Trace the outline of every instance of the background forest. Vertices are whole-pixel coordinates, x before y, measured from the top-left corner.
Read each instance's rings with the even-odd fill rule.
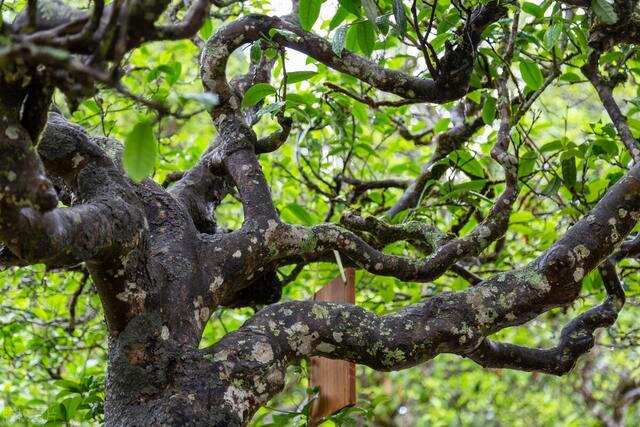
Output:
[[[296,120],[287,144],[261,162],[277,207],[286,222],[305,224],[335,221],[347,210],[376,215],[383,213],[434,154],[433,136],[454,128],[460,110],[482,122],[469,141],[440,161],[454,166],[439,180],[429,183],[417,206],[395,220],[424,219],[453,234],[463,235],[481,220],[502,186],[500,167],[487,156],[497,135],[496,90],[483,88],[484,81],[497,78],[500,45],[512,21],[507,17],[486,29],[468,95],[463,100],[441,105],[398,105],[354,79],[294,52],[264,51],[276,59],[271,86],[264,86],[253,102],[264,101],[259,127],[266,133],[280,129],[275,116],[283,109]],[[626,170],[630,161],[593,88],[580,69],[588,55],[585,12],[557,2],[522,2],[510,88],[515,93],[540,93],[511,134],[519,149],[521,190],[507,234],[477,259],[464,260],[464,270],[479,278],[525,265],[558,239],[577,218],[581,217]],[[632,257],[618,264],[628,300],[615,325],[599,333],[595,348],[565,377],[481,368],[471,361],[444,355],[418,367],[386,374],[358,366],[358,405],[337,415],[324,425],[432,426],[587,426],[640,425],[640,326],[640,264]],[[0,279],[0,425],[85,425],[101,423],[105,364],[106,334],[99,298],[82,264],[74,273],[47,272],[43,267],[2,269]],[[215,94],[203,93],[198,68],[199,45],[229,18],[253,12],[277,15],[289,14],[290,3],[283,0],[253,0],[215,9],[194,40],[145,44],[128,55],[122,80],[127,92],[106,87],[82,100],[56,93],[55,107],[90,131],[126,141],[130,174],[151,174],[157,182],[169,185],[176,173],[192,167],[215,135],[206,107],[215,102]],[[335,49],[347,48],[414,75],[429,74],[425,58],[411,43],[413,29],[399,21],[394,0],[378,0],[375,17],[356,0],[301,1],[301,8],[312,8],[302,23],[333,42]],[[470,278],[451,272],[429,284],[408,283],[357,271],[357,304],[382,315],[434,294],[468,287]],[[501,331],[498,336],[514,343],[540,347],[552,346],[567,321],[604,298],[602,279],[596,270],[584,279],[582,297],[569,308],[553,310],[524,326]],[[600,68],[619,81],[614,93],[634,135],[640,137],[640,58],[634,46],[620,46],[603,55]],[[251,425],[304,425],[314,391],[308,389],[307,363],[289,368],[286,389],[257,414]],[[430,42],[436,56],[445,51],[462,19],[457,1],[434,0],[435,4],[419,1],[416,13],[420,20],[433,20]],[[282,299],[309,299],[321,286],[341,273],[335,263],[311,265],[296,277],[289,267],[280,271],[282,278],[292,277]],[[239,328],[254,310],[219,309],[209,321],[202,346],[211,345],[229,331]],[[234,229],[242,219],[240,202],[229,197],[218,211],[219,224]],[[259,50],[234,54],[229,74],[246,73],[250,56],[263,54]],[[27,2],[0,0],[3,20],[10,21]],[[362,183],[391,178],[398,180],[391,188],[368,188]],[[170,107],[163,113],[144,104],[136,95]],[[413,249],[404,243],[389,246],[390,253],[410,254]],[[89,2],[72,1],[77,7],[89,8]],[[410,17],[410,0],[404,6]]]

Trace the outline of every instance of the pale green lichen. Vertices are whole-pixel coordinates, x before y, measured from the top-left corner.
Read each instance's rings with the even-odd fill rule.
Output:
[[[312,308],[311,312],[316,319],[320,320],[324,319],[328,319],[329,315],[329,311],[326,308],[319,304],[315,304]]]
[[[387,349],[383,349],[383,364],[386,366],[393,366],[398,363],[406,360],[406,355],[402,350],[398,349],[393,350]]]
[[[590,254],[590,253],[589,249],[585,246],[581,244],[577,245],[574,249],[574,253],[575,253],[577,258],[580,259],[586,259]]]
[[[514,278],[544,292],[550,291],[551,287],[547,278],[538,271],[532,266],[529,266],[522,269],[514,271],[512,274]]]
[[[335,350],[335,346],[329,343],[323,342],[322,342],[316,346],[316,350],[323,353],[331,353]]]

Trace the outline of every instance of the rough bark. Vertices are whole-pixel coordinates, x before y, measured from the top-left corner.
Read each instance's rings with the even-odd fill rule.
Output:
[[[254,83],[268,80],[273,62],[260,61],[244,79],[227,82],[226,61],[235,50],[281,29],[270,39],[280,47],[297,50],[379,89],[416,102],[444,103],[465,96],[482,31],[507,13],[497,1],[474,8],[462,29],[464,37],[442,57],[437,74],[428,80],[383,68],[353,53],[333,54],[330,43],[301,29],[291,17],[246,16],[220,29],[207,43],[202,55],[202,78],[206,89],[220,95],[220,103],[210,114],[219,134],[197,166],[166,190],[149,179],[137,184],[127,178],[120,165],[118,141],[91,135],[48,109],[53,89],[84,82],[108,81],[101,68],[90,68],[75,55],[93,55],[93,65],[118,61],[129,50],[148,40],[188,37],[197,31],[209,8],[208,2],[193,1],[183,23],[163,27],[155,24],[170,2],[166,1],[97,2],[91,14],[74,10],[57,1],[40,1],[34,21],[25,13],[14,22],[12,44],[0,54],[4,60],[0,71],[0,239],[5,245],[1,259],[7,266],[43,263],[51,267],[68,267],[85,262],[101,297],[110,338],[105,421],[110,425],[245,425],[257,409],[283,388],[286,366],[300,358],[317,355],[349,360],[382,370],[405,369],[447,352],[470,358],[481,365],[564,374],[593,344],[594,330],[612,324],[625,299],[612,264],[602,266],[609,296],[603,304],[578,317],[564,328],[558,345],[551,349],[532,349],[488,341],[488,336],[506,327],[523,324],[551,309],[571,303],[579,296],[581,279],[612,255],[640,218],[640,166],[635,166],[564,236],[525,268],[496,275],[460,293],[443,293],[383,318],[354,305],[301,301],[279,302],[281,286],[274,273],[279,267],[328,259],[337,250],[348,265],[407,281],[431,282],[456,266],[460,259],[478,255],[505,234],[518,191],[518,159],[510,153],[509,133],[514,123],[505,76],[499,80],[501,129],[491,155],[504,172],[505,186],[486,218],[466,236],[453,239],[427,224],[411,222],[393,226],[371,218],[346,215],[340,225],[295,226],[281,222],[257,156],[275,150],[285,141],[292,124],[283,119],[281,132],[259,139],[253,130],[255,112],[240,109],[241,94]],[[471,137],[481,124],[477,117],[436,138],[437,153],[390,214],[415,206],[426,182],[443,174],[436,163]],[[207,350],[198,349],[203,329],[214,309],[267,304],[241,328]],[[245,210],[242,228],[229,232],[216,228],[214,212],[221,200],[235,188]],[[415,260],[383,253],[384,244],[405,239],[429,255]],[[599,44],[636,41],[636,29],[622,36],[610,26],[596,28]],[[69,206],[60,207],[52,182],[61,182],[74,197]],[[406,182],[383,185],[407,187]]]

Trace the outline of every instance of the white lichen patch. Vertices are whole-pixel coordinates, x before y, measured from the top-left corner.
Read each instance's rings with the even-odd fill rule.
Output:
[[[336,343],[341,343],[343,338],[343,334],[338,332],[334,332],[332,333],[333,339],[334,339]]]
[[[513,274],[514,277],[525,282],[531,286],[543,292],[548,292],[551,288],[550,284],[545,276],[541,274],[533,268],[528,267],[517,271],[516,270]]]
[[[76,153],[72,159],[73,167],[76,168],[86,159],[83,156],[78,153]]]
[[[210,291],[214,293],[221,287],[224,282],[224,280],[222,276],[216,276],[212,282],[211,282],[209,287]]]
[[[224,349],[220,351],[215,353],[213,360],[216,362],[226,361],[231,353],[231,350],[227,349]]]
[[[297,354],[308,354],[311,352],[313,343],[319,336],[317,332],[310,333],[308,326],[300,322],[296,322],[289,328],[285,330],[288,336],[287,341],[292,350],[296,351]]]
[[[413,322],[411,320],[407,320],[409,321],[406,321],[405,326],[404,325],[405,330],[412,330],[414,326]]]
[[[273,367],[269,372],[266,377],[266,379],[270,384],[279,385],[284,383],[284,375],[283,371],[276,366],[272,365]]]
[[[257,376],[254,376],[253,379],[254,385],[254,389],[257,393],[261,394],[265,392],[266,388],[266,384]]]
[[[18,128],[17,128],[14,126],[8,126],[5,131],[5,135],[10,139],[13,140],[17,140],[19,137],[19,133]]]
[[[237,251],[233,253],[232,257],[235,258],[240,258],[242,256],[242,252],[239,250],[237,250]]]
[[[161,330],[161,332],[160,336],[162,340],[167,341],[170,337],[170,332],[167,326],[163,326]]]
[[[583,259],[587,258],[590,254],[590,253],[589,249],[585,246],[581,244],[577,245],[574,249],[574,253],[575,253],[577,258],[579,259]]]
[[[474,332],[472,328],[465,322],[462,322],[460,328],[454,327],[452,328],[452,332],[457,335],[459,336],[459,340],[460,344],[463,344],[474,337]]]
[[[251,393],[247,391],[237,387],[234,385],[230,385],[227,389],[224,394],[224,400],[227,405],[238,415],[241,421],[244,421],[245,414],[250,408],[250,400],[254,397]]]
[[[476,319],[479,324],[483,325],[487,325],[493,322],[497,316],[494,310],[489,307],[483,306],[478,309],[476,315]]]
[[[279,223],[273,219],[269,219],[267,222],[267,228],[264,235],[267,242],[270,242],[272,238],[276,235],[276,231],[278,227]]]
[[[491,231],[490,228],[484,225],[480,225],[477,229],[478,235],[481,239],[485,239],[491,235]]]
[[[251,354],[251,358],[254,360],[264,364],[268,363],[272,361],[274,357],[273,350],[270,344],[263,342],[258,342],[253,346]]]
[[[490,291],[479,288],[471,288],[467,294],[466,301],[475,313],[475,317],[477,322],[482,325],[490,323],[495,317],[494,310],[487,306],[487,297],[491,295]]]
[[[203,323],[209,319],[210,313],[210,309],[204,305],[203,297],[199,295],[193,302],[195,308],[194,313],[194,319],[196,324],[198,328],[202,328]]]
[[[116,298],[122,301],[137,307],[138,308],[142,308],[147,294],[144,290],[140,288],[133,282],[127,282],[126,287],[124,291],[116,295]]]
[[[573,273],[573,277],[574,281],[578,282],[581,281],[584,276],[584,269],[582,268],[577,268]]]

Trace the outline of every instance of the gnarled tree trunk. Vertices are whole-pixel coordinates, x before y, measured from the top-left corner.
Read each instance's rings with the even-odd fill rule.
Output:
[[[349,360],[381,370],[405,369],[444,353],[459,354],[487,367],[504,367],[562,375],[593,345],[595,329],[613,324],[625,298],[610,257],[636,224],[640,214],[640,166],[634,166],[568,233],[525,268],[496,275],[460,292],[439,294],[384,318],[353,305],[308,301],[279,302],[282,285],[274,272],[282,266],[333,259],[336,250],[347,265],[408,281],[429,282],[455,267],[460,258],[476,256],[504,235],[518,191],[518,159],[509,152],[509,132],[520,116],[511,111],[506,72],[495,82],[500,92],[500,132],[491,155],[504,171],[505,187],[487,216],[466,237],[450,239],[428,224],[409,222],[398,225],[350,214],[343,217],[341,225],[324,224],[308,227],[286,224],[279,217],[257,157],[275,150],[286,141],[292,121],[281,115],[282,131],[259,139],[253,129],[257,107],[241,108],[242,94],[254,83],[268,80],[274,62],[262,57],[243,78],[227,82],[226,62],[234,50],[268,36],[277,47],[297,50],[336,70],[350,74],[379,89],[416,102],[443,103],[465,96],[482,30],[508,13],[498,1],[473,8],[462,29],[461,42],[448,48],[433,79],[424,79],[387,69],[348,51],[336,55],[329,42],[300,28],[295,17],[245,16],[222,28],[203,47],[201,67],[204,88],[220,97],[210,116],[219,133],[199,163],[167,190],[148,179],[133,183],[122,170],[118,141],[89,134],[49,108],[54,87],[76,97],[90,92],[96,82],[118,87],[117,74],[105,72],[106,64],[117,64],[126,52],[149,40],[169,40],[193,35],[209,11],[209,1],[192,1],[184,21],[163,27],[156,22],[170,2],[137,0],[104,4],[99,0],[91,14],[71,9],[58,0],[38,1],[36,11],[26,12],[1,32],[12,39],[1,51],[0,72],[0,238],[5,245],[1,259],[6,266],[41,263],[60,269],[84,262],[98,288],[109,332],[109,360],[106,390],[106,421],[108,425],[245,425],[262,405],[283,389],[285,369],[291,362],[313,355]],[[506,327],[524,324],[542,313],[577,299],[582,278],[600,265],[609,295],[606,301],[566,325],[556,348],[534,349],[489,341],[488,336]],[[390,216],[415,206],[428,181],[443,175],[433,167],[472,135],[481,124],[462,121],[438,139],[435,157],[390,212]],[[198,349],[204,327],[216,307],[265,306],[243,326],[210,348]],[[236,189],[245,211],[242,228],[232,231],[217,229],[213,213],[222,199]],[[369,237],[373,234],[381,244],[407,240],[430,255],[420,260],[385,254]],[[607,25],[597,32],[599,47],[638,40]],[[525,111],[540,93],[513,102]],[[506,60],[512,59],[514,32],[508,34]],[[58,196],[73,193],[73,201],[60,208]]]

